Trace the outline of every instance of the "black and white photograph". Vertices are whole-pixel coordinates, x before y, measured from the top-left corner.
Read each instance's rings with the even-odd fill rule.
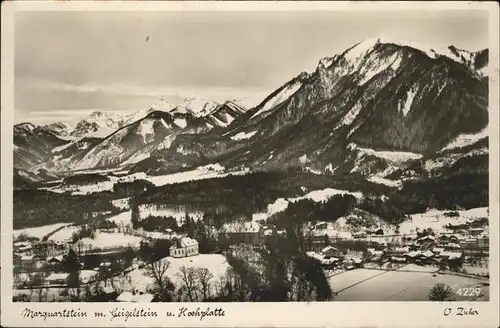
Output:
[[[3,225],[10,217],[2,213],[2,248],[8,240],[10,259],[2,259],[2,270],[13,276],[7,288],[13,303],[104,302],[124,303],[335,302],[491,302],[491,270],[498,270],[498,248],[491,249],[492,238],[496,240],[498,200],[490,195],[499,183],[490,179],[490,145],[498,145],[498,122],[489,123],[499,104],[491,102],[491,83],[498,83],[498,53],[491,53],[491,13],[487,8],[454,10],[256,10],[21,10],[12,15],[12,107],[8,123],[2,118],[2,130],[9,123],[9,147],[2,132],[2,149],[8,147],[13,163],[2,165],[2,193],[12,194],[10,230]],[[3,176],[12,176],[11,190],[5,190]]]

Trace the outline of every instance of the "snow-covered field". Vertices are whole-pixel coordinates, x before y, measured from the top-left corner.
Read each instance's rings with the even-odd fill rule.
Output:
[[[469,287],[476,287],[482,280],[451,275],[443,275],[439,274],[435,275],[429,272],[406,272],[404,266],[401,271],[388,271],[364,269],[357,269],[349,271],[333,276],[328,279],[333,291],[339,291],[339,294],[335,296],[335,301],[428,301],[429,290],[437,283],[444,283],[450,286],[453,291],[453,296],[458,301],[470,301],[474,299],[462,297],[456,294],[459,288]],[[489,300],[489,287],[482,287],[483,295],[476,300]]]
[[[105,219],[108,221],[115,222],[117,225],[124,224],[124,225],[131,224],[131,211],[126,211],[128,212],[123,212],[115,216]]]
[[[81,243],[82,243],[84,247],[100,248],[107,249],[105,248],[125,247],[130,246],[134,247],[138,247],[143,238],[123,233],[107,233],[97,231],[94,239],[89,238],[85,238],[81,239]]]
[[[387,179],[376,175],[368,178],[367,180],[374,183],[388,185],[386,186],[393,187],[400,187],[402,183],[400,180],[398,181]]]
[[[37,227],[15,230],[13,232],[13,239],[17,238],[20,234],[25,234],[31,237],[35,237],[40,239],[44,237],[44,236],[61,227],[68,225],[68,223],[58,223],[54,224]]]
[[[353,192],[349,191],[330,188],[325,189],[312,191],[303,196],[299,197],[291,198],[287,199],[281,198],[277,199],[274,203],[268,205],[267,210],[267,218],[277,213],[285,210],[290,202],[296,202],[302,199],[310,199],[316,202],[323,202],[327,200],[335,195],[344,195],[348,194],[353,196],[358,199],[361,199],[364,195],[360,192]],[[253,218],[254,221],[264,219],[264,213],[256,213],[259,215],[254,215]]]
[[[176,286],[178,289],[183,283],[177,275],[180,271],[180,267],[193,268],[207,268],[215,277],[210,281],[213,289],[215,281],[220,281],[220,277],[222,277],[230,266],[224,256],[217,254],[199,254],[199,255],[183,258],[175,258],[169,257],[165,258],[169,263],[168,269],[166,271],[166,275]],[[153,285],[153,279],[147,276],[144,269],[137,269],[126,274],[131,278],[128,288],[136,289],[140,291],[145,291]]]
[[[231,140],[239,141],[240,140],[248,139],[254,136],[257,132],[258,131],[251,131],[253,132],[244,133],[246,132],[241,132],[235,135],[230,137]]]
[[[463,147],[474,144],[476,142],[486,137],[488,137],[488,126],[481,131],[477,133],[473,134],[462,134],[452,141],[447,145],[440,150],[442,151],[457,148]]]
[[[120,209],[129,209],[129,203],[130,197],[126,197],[128,198],[124,198],[113,200],[111,201],[112,205]]]
[[[452,165],[460,159],[471,156],[477,156],[487,154],[489,153],[489,149],[486,147],[478,149],[474,149],[466,153],[460,153],[448,154],[445,156],[427,160],[424,164],[425,169],[429,172],[443,167],[448,167]]]
[[[417,228],[421,230],[430,228],[435,232],[448,232],[442,227],[450,223],[466,223],[470,219],[489,217],[487,207],[482,207],[480,208],[474,208],[469,210],[457,211],[460,215],[457,217],[447,217],[443,214],[451,211],[435,210],[430,210],[424,213],[410,215],[411,219],[401,223],[399,229],[401,234],[414,234]]]
[[[79,231],[81,227],[75,226],[68,226],[58,231],[51,236],[50,236],[48,240],[59,242],[64,242],[71,239],[73,234],[74,233]]]
[[[214,178],[220,178],[225,177],[231,175],[244,175],[249,173],[249,170],[239,171],[234,171],[230,172],[226,171],[224,167],[219,164],[212,164],[200,167],[194,170],[166,175],[160,176],[150,176],[146,178],[157,186],[178,183],[182,182],[200,180]]]
[[[422,158],[422,155],[417,153],[397,151],[380,151],[368,148],[364,148],[360,147],[354,143],[352,143],[347,146],[352,150],[359,150],[360,154],[364,154],[373,156],[385,159],[389,161],[399,163]]]
[[[101,182],[94,184],[86,185],[58,186],[43,188],[39,188],[42,189],[58,193],[62,193],[70,191],[72,195],[84,195],[88,193],[96,193],[106,191],[112,191],[114,183],[117,182],[134,181],[140,179],[148,180],[157,186],[199,180],[215,178],[220,178],[232,175],[244,175],[250,173],[250,170],[234,171],[227,171],[224,167],[219,164],[210,164],[193,170],[165,175],[157,176],[149,176],[142,172],[119,177],[119,178],[110,176],[110,181]],[[105,171],[91,171],[95,173],[105,173]]]

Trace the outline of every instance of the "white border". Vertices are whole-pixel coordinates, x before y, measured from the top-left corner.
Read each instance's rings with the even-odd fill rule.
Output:
[[[431,326],[450,327],[497,327],[499,323],[499,206],[500,200],[498,187],[499,132],[497,123],[499,118],[498,70],[499,46],[499,8],[495,2],[331,2],[143,2],[139,1],[105,2],[79,1],[75,2],[61,1],[54,2],[28,1],[17,2],[3,1],[2,5],[1,64],[1,136],[1,157],[2,161],[1,180],[1,218],[1,298],[1,326],[114,326],[182,326],[186,327],[203,326],[240,326],[244,327],[267,326],[290,326],[294,327],[321,326],[358,327],[362,326],[423,327]],[[181,305],[191,309],[221,306],[226,312],[226,317],[208,317],[203,320],[188,318],[168,318],[161,315],[157,318],[120,320],[101,319],[90,317],[83,319],[23,319],[20,313],[27,305],[12,302],[12,213],[13,121],[14,53],[14,15],[16,11],[56,11],[60,10],[75,11],[149,11],[153,10],[172,11],[186,10],[195,11],[296,11],[415,10],[437,11],[457,9],[468,10],[477,9],[489,11],[490,15],[490,64],[494,73],[490,78],[489,109],[490,117],[490,263],[491,272],[490,301],[482,303],[455,302],[451,303],[409,302],[337,302],[315,303],[224,303],[220,304],[194,303],[153,303],[141,306],[163,313],[170,311],[176,312]],[[117,307],[132,309],[141,305],[114,303],[28,303],[32,310],[56,310],[64,308],[80,309],[91,313],[98,310],[104,311]],[[445,307],[455,308],[459,305],[479,311],[479,316],[443,316]]]

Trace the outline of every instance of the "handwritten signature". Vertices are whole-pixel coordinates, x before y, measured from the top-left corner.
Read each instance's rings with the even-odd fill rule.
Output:
[[[465,316],[472,315],[479,315],[479,311],[476,310],[472,308],[457,307],[456,309],[448,308],[448,307],[444,309],[444,315],[447,316],[451,315],[462,316],[467,315]]]

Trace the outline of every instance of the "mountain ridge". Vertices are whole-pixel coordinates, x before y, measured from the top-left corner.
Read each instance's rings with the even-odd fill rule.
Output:
[[[352,162],[358,157],[349,145],[354,144],[359,147],[374,150],[368,158],[375,166],[388,159],[374,159],[380,151],[407,152],[425,156],[436,153],[460,135],[474,135],[483,130],[488,123],[487,80],[483,69],[488,66],[488,49],[472,52],[451,46],[445,49],[435,49],[425,46],[413,48],[414,43],[396,41],[382,37],[375,37],[357,43],[338,54],[320,59],[313,73],[302,72],[273,91],[255,107],[247,109],[231,101],[206,103],[196,111],[166,102],[151,105],[138,120],[118,128],[104,138],[95,148],[123,129],[145,119],[155,109],[164,110],[170,118],[166,120],[178,127],[164,135],[163,143],[155,142],[144,151],[144,161],[111,160],[112,152],[100,166],[134,164],[135,170],[159,173],[165,168],[165,172],[197,164],[220,163],[226,167],[247,167],[251,169],[284,169],[296,166],[328,174],[352,172]]]

